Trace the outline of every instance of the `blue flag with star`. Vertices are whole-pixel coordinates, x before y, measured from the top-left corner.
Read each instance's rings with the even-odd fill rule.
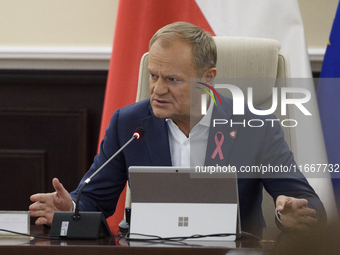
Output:
[[[339,215],[340,210],[340,170],[339,166],[340,162],[340,79],[335,79],[340,77],[340,10],[338,5],[325,55],[320,76],[317,92],[318,102],[323,132],[328,160],[328,162],[333,169],[330,168],[335,198]]]

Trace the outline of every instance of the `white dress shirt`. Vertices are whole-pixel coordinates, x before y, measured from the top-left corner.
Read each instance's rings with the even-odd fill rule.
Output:
[[[213,106],[211,103],[206,114],[192,129],[189,134],[188,138],[171,119],[166,119],[168,130],[168,134],[170,151],[172,163],[172,166],[183,166],[187,167],[192,166],[203,166],[204,164],[207,144],[209,133],[210,122],[212,113]]]

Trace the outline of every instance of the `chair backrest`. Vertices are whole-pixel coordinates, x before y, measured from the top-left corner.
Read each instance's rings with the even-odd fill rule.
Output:
[[[216,81],[220,78],[227,78],[232,80],[233,84],[238,86],[242,90],[244,95],[247,95],[247,87],[253,87],[253,104],[264,109],[269,109],[272,104],[272,88],[277,87],[279,92],[281,87],[289,87],[290,68],[288,56],[280,51],[280,45],[278,41],[270,39],[235,37],[214,37],[217,47],[217,74]],[[144,53],[141,61],[136,102],[150,97],[148,80],[149,76],[148,69],[148,53]],[[268,228],[275,226],[274,215],[274,204],[272,199],[265,191],[262,207]],[[295,155],[297,154],[296,145],[295,132],[293,128],[287,128],[283,127],[286,142]],[[274,113],[278,119],[293,119],[292,109],[288,108],[286,116],[281,116],[281,111],[280,96],[278,96],[278,105]],[[218,91],[226,96],[231,97],[231,92],[227,89]]]

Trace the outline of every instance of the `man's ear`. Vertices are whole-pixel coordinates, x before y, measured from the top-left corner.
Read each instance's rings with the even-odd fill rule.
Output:
[[[215,68],[210,68],[208,69],[204,72],[204,73],[202,77],[202,81],[205,83],[212,85],[215,78],[217,74],[217,69]]]

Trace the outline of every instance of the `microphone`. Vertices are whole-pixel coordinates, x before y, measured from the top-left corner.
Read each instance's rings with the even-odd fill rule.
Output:
[[[73,218],[76,220],[80,218],[79,207],[79,205],[80,197],[84,188],[100,171],[114,158],[128,145],[134,140],[136,139],[140,139],[143,135],[144,136],[145,131],[144,128],[140,127],[138,127],[133,134],[133,135],[130,140],[129,140],[113,155],[105,162],[104,162],[102,166],[97,169],[90,177],[86,179],[80,188],[77,196],[75,212]]]
[[[111,234],[105,218],[102,212],[82,212],[80,215],[79,208],[79,203],[82,192],[85,187],[98,173],[128,145],[134,140],[137,140],[144,136],[145,132],[144,128],[138,127],[135,131],[130,139],[115,153],[105,162],[88,178],[84,181],[79,190],[76,201],[75,212],[55,212],[52,223],[50,237],[56,237],[79,238],[94,239],[106,236],[110,236]]]

